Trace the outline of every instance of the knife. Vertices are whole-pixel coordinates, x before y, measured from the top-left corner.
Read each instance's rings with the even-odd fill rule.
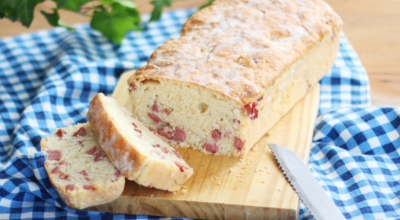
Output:
[[[281,169],[292,186],[315,219],[320,220],[344,220],[345,218],[314,177],[311,172],[301,158],[293,151],[283,146],[276,144],[272,144],[268,143]]]

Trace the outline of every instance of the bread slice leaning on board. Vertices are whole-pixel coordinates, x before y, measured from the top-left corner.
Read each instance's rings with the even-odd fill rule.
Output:
[[[49,176],[50,181],[68,207],[72,208],[81,209],[92,206],[108,203],[118,198],[123,192],[125,185],[125,178],[121,175],[119,171],[110,161],[105,154],[97,140],[97,136],[89,124],[85,124],[79,124],[56,130],[54,133],[41,140],[41,149],[46,155],[45,168]]]
[[[128,81],[129,91],[133,113],[147,126],[157,131],[170,144],[182,147],[191,147],[209,153],[233,156],[242,156],[286,114],[331,68],[335,60],[339,45],[342,20],[323,0],[217,0],[209,7],[205,8],[191,16],[183,26],[180,39],[169,39],[154,52],[146,65],[135,72]]]
[[[94,97],[90,104],[88,114],[88,119],[93,128],[98,135],[100,144],[114,165],[120,170],[122,175],[129,179],[141,185],[171,191],[175,191],[179,190],[182,184],[192,175],[193,171],[189,166],[176,151],[158,136],[155,132],[151,131],[136,118],[129,109],[123,106],[111,97],[107,97],[100,93]]]

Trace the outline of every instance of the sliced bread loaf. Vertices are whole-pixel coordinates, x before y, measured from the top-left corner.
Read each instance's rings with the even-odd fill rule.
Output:
[[[88,119],[99,138],[99,142],[110,159],[121,172],[122,175],[135,182],[141,185],[171,191],[179,190],[182,184],[192,175],[193,171],[176,151],[159,137],[155,132],[151,131],[136,118],[130,111],[115,100],[100,93],[94,97],[90,105],[88,113]]]
[[[208,153],[242,157],[315,85],[332,67],[339,47],[342,22],[339,16],[323,0],[216,0],[212,5],[193,14],[184,25],[179,39],[170,39],[156,49],[145,66],[138,69],[128,81],[129,90],[132,106],[132,112],[147,126],[158,131],[167,142],[175,146],[190,147]]]
[[[97,136],[91,127],[90,124],[86,123],[59,129],[47,137],[41,140],[41,150],[46,152],[45,168],[54,187],[59,193],[62,200],[71,208],[82,209],[91,206],[103,204],[110,202],[118,198],[122,194],[125,184],[125,179],[106,156],[97,140]]]

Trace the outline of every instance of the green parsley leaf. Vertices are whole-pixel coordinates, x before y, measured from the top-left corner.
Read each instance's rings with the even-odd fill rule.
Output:
[[[134,0],[99,0],[104,4],[111,5],[115,3],[118,3],[123,6],[130,8],[135,8],[136,10],[136,6],[133,1]]]
[[[4,18],[4,17],[9,19],[10,20],[14,22],[18,20],[18,18],[15,11],[13,9],[6,7],[4,8],[0,8],[0,19]]]
[[[132,0],[99,0],[104,4],[110,5],[117,4],[118,4],[124,7],[125,7],[125,9],[135,20],[134,24],[135,23],[139,23],[141,21],[140,18],[140,13],[137,11],[136,6]]]
[[[15,7],[14,9],[19,20],[25,27],[30,27],[31,23],[33,19],[34,11],[35,6],[39,3],[43,2],[45,0],[14,0]]]
[[[206,4],[202,5],[199,9],[200,10],[211,5],[215,0],[209,0]]]
[[[54,8],[53,11],[55,13],[48,13],[44,11],[41,11],[41,12],[45,17],[47,19],[48,23],[54,27],[64,27],[68,29],[70,31],[74,31],[75,29],[66,25],[61,19],[60,21],[60,17],[58,12],[57,9]]]
[[[57,4],[57,8],[59,9],[64,8],[62,7],[66,4],[68,0],[51,0]]]
[[[21,22],[24,26],[29,27],[33,19],[33,11],[35,7],[38,3],[42,2],[43,0],[28,2],[29,1],[15,0],[3,0],[1,1],[0,2],[0,18],[7,18],[11,20],[12,21],[17,21],[19,17]]]
[[[141,21],[139,12],[137,10],[133,0],[49,0],[57,3],[57,8],[53,9],[53,12],[49,13],[41,11],[51,26],[57,27],[61,26],[73,31],[74,29],[66,25],[60,18],[58,11],[60,8],[78,13],[86,13],[85,10],[93,10],[93,13],[91,23],[92,28],[101,32],[104,36],[113,41],[120,44],[128,31],[135,30],[142,30],[140,23]],[[32,22],[36,5],[44,1],[45,0],[0,0],[0,19],[7,18],[13,21],[20,21],[24,26],[29,27]],[[163,8],[172,6],[172,0],[152,0],[151,2],[154,6],[151,16],[150,21],[154,21],[161,18]],[[88,7],[83,6],[90,2],[95,2],[95,4]]]
[[[4,0],[0,1],[0,11],[4,12],[2,11],[4,10],[14,10],[16,5],[16,1],[12,0]]]
[[[159,20],[161,18],[162,12],[163,7],[167,6],[170,7],[172,6],[172,0],[154,0],[150,2],[152,3],[151,4],[155,5],[154,6],[153,10],[151,14],[150,20],[149,20],[150,22],[153,21]]]
[[[0,15],[0,18],[4,18],[4,17],[14,22],[18,20],[18,16],[17,18],[15,11],[11,9],[9,10],[4,10],[1,12],[0,13],[1,14],[3,14],[3,16]]]
[[[139,14],[135,8],[128,8],[118,3],[113,3],[111,12],[107,11],[102,5],[100,11],[94,11],[94,13],[91,22],[91,27],[96,30],[100,32],[105,36],[112,41],[116,43],[121,44],[123,39],[129,30],[141,30],[139,23],[140,19]],[[137,15],[137,17],[131,16],[133,15]]]
[[[5,15],[5,17],[14,22],[18,20],[19,19],[15,16],[7,15]]]
[[[57,8],[62,9],[68,10],[76,12],[80,12],[80,7],[89,2],[94,1],[92,0],[52,0],[57,3]]]

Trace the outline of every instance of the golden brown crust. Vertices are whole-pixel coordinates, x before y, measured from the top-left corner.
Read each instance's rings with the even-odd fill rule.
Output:
[[[172,39],[166,42],[155,51],[149,60],[147,65],[137,70],[128,82],[135,82],[151,78],[160,78],[186,82],[205,87],[229,97],[244,105],[257,99],[263,95],[267,86],[271,84],[283,71],[320,42],[323,37],[331,35],[334,29],[340,29],[342,22],[338,15],[324,2],[320,0],[236,0],[221,0],[208,7],[194,14],[184,25],[179,39]]]
[[[116,166],[120,171],[122,175],[130,179],[135,179],[140,173],[142,167],[147,156],[144,155],[128,142],[126,137],[123,136],[118,130],[117,126],[114,121],[110,118],[104,107],[106,104],[102,103],[102,101],[99,95],[96,95],[91,102],[87,116],[89,121],[99,138],[98,140],[104,150],[109,158]]]

